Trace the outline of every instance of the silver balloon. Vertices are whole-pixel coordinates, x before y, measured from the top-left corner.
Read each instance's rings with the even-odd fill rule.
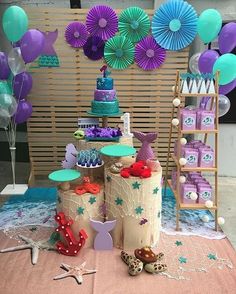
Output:
[[[21,49],[18,47],[16,47],[11,49],[8,55],[8,64],[14,76],[21,73],[26,71],[26,66],[21,54]]]
[[[18,105],[16,100],[12,95],[8,94],[0,94],[0,108],[6,111],[11,116],[16,112],[17,108]]]
[[[198,62],[199,58],[201,55],[201,53],[197,53],[193,55],[192,55],[189,61],[189,68],[192,73],[196,74],[200,73],[199,67],[198,66]]]
[[[10,122],[10,116],[8,112],[4,109],[0,108],[0,128],[6,129],[8,126]]]
[[[218,106],[219,110],[218,113],[219,117],[221,117],[225,115],[229,110],[231,106],[231,105],[230,101],[228,97],[224,95],[219,95],[219,101]]]

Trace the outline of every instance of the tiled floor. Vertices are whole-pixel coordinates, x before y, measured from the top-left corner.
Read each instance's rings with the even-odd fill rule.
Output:
[[[225,219],[225,223],[222,227],[225,233],[235,248],[236,248],[236,187],[236,178],[220,177],[219,180],[219,216],[223,216]],[[0,162],[0,191],[4,188],[6,184],[11,184],[11,167],[9,162]],[[29,163],[17,163],[16,168],[16,182],[20,184],[21,183],[26,183],[29,175]],[[40,179],[42,180],[36,182],[37,186],[47,186],[52,184],[47,181],[46,176],[45,179]],[[0,205],[5,201],[6,197],[2,196],[0,198]]]

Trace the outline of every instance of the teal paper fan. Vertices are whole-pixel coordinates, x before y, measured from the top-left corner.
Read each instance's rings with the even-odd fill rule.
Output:
[[[134,47],[131,41],[125,37],[123,36],[114,36],[114,37],[108,40],[105,45],[104,52],[104,57],[106,61],[109,66],[115,69],[121,70],[126,68],[133,63],[134,59]]]
[[[119,23],[118,25],[120,34],[126,37],[133,42],[137,42],[139,41],[149,33],[150,27],[150,21],[148,16],[144,10],[138,7],[130,7],[122,11],[119,18]]]
[[[184,48],[188,46],[194,39],[196,35],[197,31],[197,14],[195,10],[191,5],[184,1],[180,0],[169,0],[161,5],[156,11],[153,17],[152,24],[152,32],[153,36],[158,44],[162,47],[169,50],[179,50]]]

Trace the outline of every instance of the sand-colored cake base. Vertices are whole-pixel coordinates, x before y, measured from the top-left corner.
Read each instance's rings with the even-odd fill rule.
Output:
[[[152,173],[152,177],[146,179],[142,179],[135,177],[123,178],[118,174],[112,174],[108,168],[105,171],[105,199],[107,210],[107,215],[109,220],[117,219],[117,223],[115,228],[112,232],[114,246],[126,250],[139,248],[145,246],[156,246],[159,239],[161,224],[161,210],[162,206],[161,189],[161,185],[162,171]]]
[[[90,219],[92,219],[100,221],[104,220],[103,216],[101,212],[101,207],[104,202],[104,189],[102,185],[100,193],[95,195],[88,193],[82,195],[78,195],[72,190],[64,191],[58,190],[59,201],[57,207],[57,211],[63,211],[67,218],[71,218],[74,222],[72,226],[72,229],[76,237],[77,237],[80,230],[83,229],[85,230],[89,238],[86,240],[85,247],[93,247],[93,244],[96,233],[90,226]]]

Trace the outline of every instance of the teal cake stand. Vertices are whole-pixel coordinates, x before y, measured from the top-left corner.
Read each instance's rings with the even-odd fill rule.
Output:
[[[80,178],[81,174],[79,171],[72,169],[62,169],[53,172],[48,175],[48,178],[53,181],[60,183],[60,188],[63,190],[69,190],[70,188],[70,181],[76,180],[76,179]]]
[[[136,149],[132,147],[125,145],[108,145],[106,146],[105,146],[100,149],[100,153],[103,155],[111,157],[122,157],[131,156],[135,154],[136,154]]]

